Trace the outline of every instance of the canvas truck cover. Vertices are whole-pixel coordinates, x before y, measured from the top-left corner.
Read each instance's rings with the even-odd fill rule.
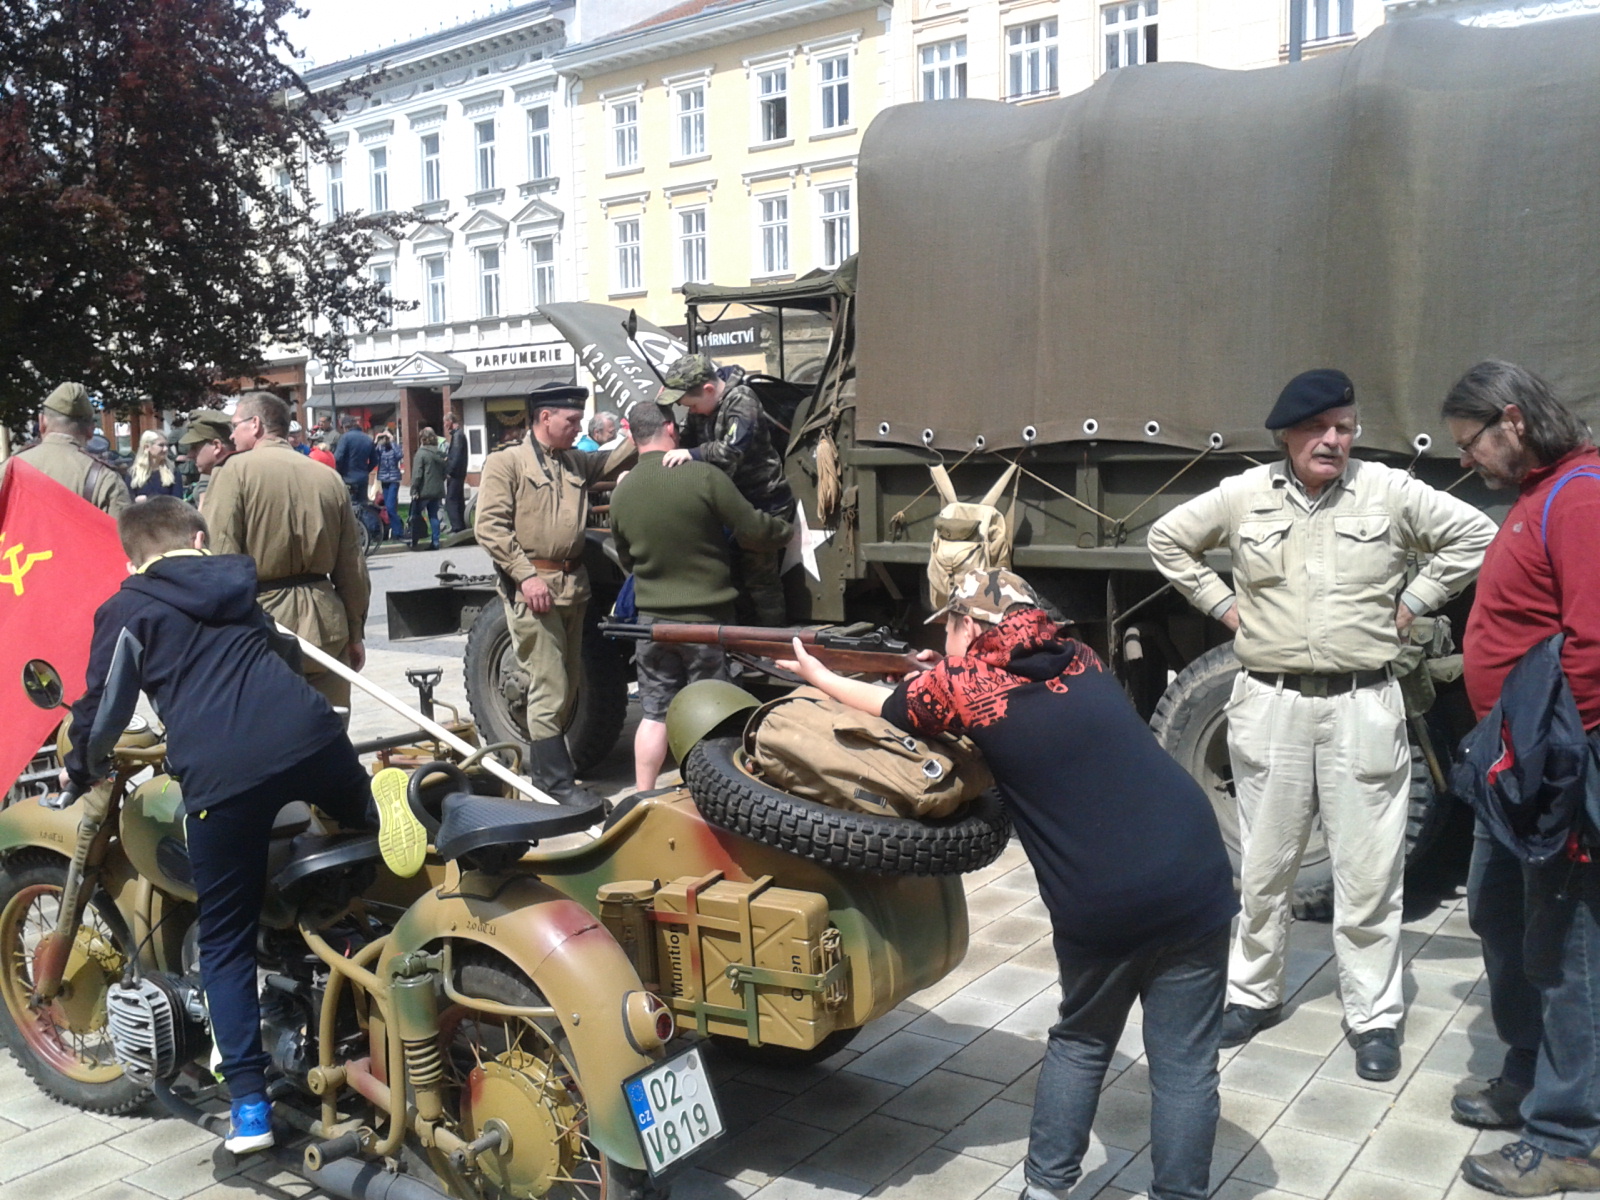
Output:
[[[1262,421],[1285,381],[1308,367],[1338,366],[1354,379],[1366,447],[1410,454],[1417,434],[1433,435],[1433,454],[1450,452],[1437,411],[1449,387],[1476,361],[1499,356],[1541,372],[1592,421],[1600,382],[1600,18],[1579,17],[1508,30],[1478,30],[1431,18],[1386,25],[1348,51],[1271,69],[1236,72],[1178,63],[1115,70],[1078,95],[1022,108],[982,100],[906,104],[881,113],[866,134],[859,167],[862,224],[857,339],[859,437],[911,443],[964,452],[981,434],[989,450],[1021,447],[1031,425],[1039,442],[1116,439],[1200,449],[1216,434],[1229,449],[1269,449]]]

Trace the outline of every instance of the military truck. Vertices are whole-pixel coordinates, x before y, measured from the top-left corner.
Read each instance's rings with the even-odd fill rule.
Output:
[[[886,623],[912,633],[926,614],[925,560],[939,502],[928,467],[943,463],[963,498],[979,496],[1014,462],[1019,468],[1000,505],[1014,513],[1014,565],[1110,664],[1167,746],[1209,789],[1231,848],[1238,845],[1222,712],[1237,666],[1225,629],[1191,609],[1153,570],[1143,543],[1150,525],[1177,504],[1278,451],[1261,422],[1283,382],[1310,366],[1338,366],[1354,377],[1361,418],[1357,455],[1397,465],[1500,516],[1506,502],[1463,473],[1436,414],[1446,390],[1472,363],[1494,355],[1534,366],[1573,399],[1600,393],[1600,229],[1589,218],[1588,191],[1600,165],[1600,18],[1576,18],[1513,30],[1474,30],[1436,19],[1389,24],[1341,54],[1249,73],[1169,63],[1111,72],[1079,95],[1024,107],[974,100],[903,105],[881,113],[865,136],[858,169],[861,254],[836,271],[771,285],[686,287],[689,339],[696,345],[724,314],[770,313],[769,371],[795,386],[766,388],[770,414],[788,432],[786,464],[807,524],[785,582],[796,621]],[[1452,750],[1470,720],[1444,624],[1437,625],[1425,655],[1413,734],[1412,853],[1423,850],[1450,812],[1444,785]],[[1318,830],[1298,879],[1296,909],[1304,917],[1329,907],[1332,877]],[[1470,593],[1444,612],[1459,637]]]

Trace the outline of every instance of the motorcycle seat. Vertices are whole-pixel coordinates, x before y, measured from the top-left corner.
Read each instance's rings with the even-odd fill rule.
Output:
[[[452,860],[487,847],[537,843],[541,838],[587,829],[600,821],[604,807],[600,803],[579,806],[555,805],[462,793],[453,793],[443,798],[442,818],[435,840],[436,850],[443,859]]]
[[[322,873],[377,862],[381,856],[376,832],[365,833],[301,834],[292,839],[289,862],[273,876],[270,886],[280,894],[288,894],[305,881]]]

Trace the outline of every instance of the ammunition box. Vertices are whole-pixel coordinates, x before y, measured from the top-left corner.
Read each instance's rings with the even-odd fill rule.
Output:
[[[646,987],[654,991],[661,991],[656,952],[656,942],[651,920],[653,901],[659,885],[656,881],[626,880],[601,885],[596,893],[601,921],[622,948]]]

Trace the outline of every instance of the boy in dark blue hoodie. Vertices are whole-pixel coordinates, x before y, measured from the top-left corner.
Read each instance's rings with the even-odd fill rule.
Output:
[[[256,602],[256,564],[246,555],[210,555],[205,524],[197,510],[172,497],[156,497],[119,514],[119,537],[135,571],[96,613],[86,692],[72,708],[73,743],[63,773],[81,789],[94,784],[101,765],[88,763],[86,749],[120,642],[133,651],[140,684],[165,726],[168,765],[182,786],[188,847],[199,904],[200,964],[212,1029],[233,1104],[227,1147],[237,1154],[273,1145],[264,1073],[270,1061],[261,1045],[255,944],[267,879],[267,847],[278,810],[293,800],[311,803],[349,829],[372,825],[370,797],[376,799],[386,860],[401,841],[410,854],[397,873],[416,873],[425,834],[404,806],[405,775],[396,769],[369,779],[333,709],[274,648],[274,625]]]

